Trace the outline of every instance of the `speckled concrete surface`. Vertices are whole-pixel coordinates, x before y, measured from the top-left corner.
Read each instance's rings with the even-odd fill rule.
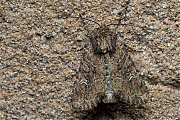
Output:
[[[117,24],[121,18],[120,26],[111,25],[111,29],[115,30],[119,37],[118,39],[123,41],[127,44],[130,53],[142,74],[146,79],[150,94],[150,98],[145,107],[144,116],[140,119],[151,119],[158,120],[163,119],[173,120],[180,119],[180,25],[180,0],[148,0],[134,0],[127,4],[129,0],[111,1],[112,0],[104,1],[61,1],[31,0],[27,1],[15,0],[1,0],[0,4],[0,77],[0,119],[74,119],[73,114],[70,109],[69,105],[71,92],[75,79],[75,75],[81,58],[81,54],[80,50],[88,39],[86,34],[98,25],[93,22],[87,21],[83,22],[81,19],[71,18],[81,16],[102,24]],[[122,119],[137,119],[128,114],[117,111],[113,118],[117,120]],[[101,116],[96,119],[112,119],[107,116]],[[123,16],[126,14],[125,19]]]

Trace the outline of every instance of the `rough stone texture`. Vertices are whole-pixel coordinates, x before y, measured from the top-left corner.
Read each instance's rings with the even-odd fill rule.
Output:
[[[180,0],[134,0],[127,4],[128,0],[114,1],[57,1],[35,0],[22,1],[20,0],[1,0],[0,4],[0,77],[0,119],[74,119],[69,105],[70,97],[75,79],[75,75],[80,61],[81,55],[80,51],[87,39],[87,32],[97,27],[97,24],[88,20],[83,22],[81,19],[72,18],[72,16],[77,17],[81,16],[102,24],[117,24],[120,20],[120,24],[116,29],[116,25],[110,25],[116,31],[118,35],[127,45],[133,59],[139,66],[141,73],[145,76],[150,93],[150,98],[145,107],[142,119],[180,119],[180,31]],[[129,113],[116,110],[111,118],[107,118],[110,116],[98,116],[97,119],[136,119]],[[95,115],[92,119],[96,119]],[[125,19],[123,14],[126,14]]]

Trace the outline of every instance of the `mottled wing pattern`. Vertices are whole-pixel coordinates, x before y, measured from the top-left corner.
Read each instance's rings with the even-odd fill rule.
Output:
[[[99,67],[102,66],[102,59],[100,55],[98,55],[94,56],[94,53],[91,45],[89,45],[83,52],[83,58],[80,65],[79,70],[77,73],[77,79],[78,81],[74,83],[74,86],[72,100],[72,106],[74,110],[78,111],[92,109],[92,108],[97,106],[97,105],[101,100],[104,95],[103,96],[104,92],[105,85],[103,80],[102,69]]]
[[[148,89],[144,81],[137,70],[134,63],[131,58],[125,46],[122,42],[117,42],[116,48],[117,50],[115,54],[111,54],[111,58],[112,74],[112,85],[116,100],[117,101],[122,101],[129,104],[143,104],[148,98]]]
[[[84,49],[83,53],[83,57],[77,75],[77,82],[74,83],[74,86],[72,98],[72,108],[76,111],[88,110],[96,107],[98,103],[102,101],[105,103],[109,103],[122,101],[128,104],[141,104],[147,99],[148,95],[148,90],[143,79],[139,75],[134,63],[129,55],[125,45],[121,41],[117,41],[117,37],[115,33],[109,30],[108,26],[102,25],[91,33],[89,37],[90,41],[89,45]]]

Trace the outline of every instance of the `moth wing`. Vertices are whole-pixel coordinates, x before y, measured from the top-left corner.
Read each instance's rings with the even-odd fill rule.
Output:
[[[83,58],[79,67],[79,69],[77,73],[77,79],[78,81],[74,83],[74,87],[72,97],[72,108],[76,111],[88,110],[93,108],[97,106],[97,105],[101,100],[104,95],[104,91],[105,85],[103,80],[102,71],[102,67],[98,67],[102,64],[101,60],[101,56],[95,55],[94,54],[93,50],[89,48],[89,50],[84,51],[83,54]]]
[[[116,100],[119,101],[124,101],[125,103],[134,104],[141,104],[148,99],[148,89],[142,77],[140,77],[138,72],[133,61],[132,60],[126,48],[123,43],[118,42],[117,45],[117,50],[115,54],[112,54],[111,64],[113,65],[112,70],[112,87],[114,91]]]

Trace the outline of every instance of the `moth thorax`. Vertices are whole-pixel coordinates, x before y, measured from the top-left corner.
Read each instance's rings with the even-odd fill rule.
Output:
[[[101,41],[99,42],[99,46],[102,53],[107,53],[105,52],[111,51],[112,47],[111,44],[111,40],[110,36],[108,36],[101,38]]]

